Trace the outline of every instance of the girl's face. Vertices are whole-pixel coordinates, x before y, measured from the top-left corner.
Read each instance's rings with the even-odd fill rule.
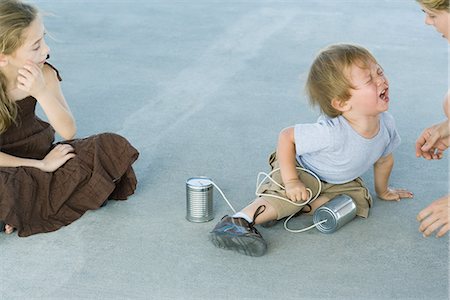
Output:
[[[450,15],[450,13],[444,10],[432,10],[428,9],[422,5],[422,10],[426,15],[425,20],[425,24],[434,26],[437,31],[442,34],[442,36],[448,40],[450,42],[449,27],[450,23],[449,21]]]
[[[40,67],[42,67],[48,56],[50,50],[44,39],[45,31],[44,26],[40,18],[36,16],[36,18],[30,25],[30,26],[23,31],[24,41],[23,43],[15,52],[8,56],[8,61],[9,65],[18,69],[22,68],[26,63],[32,63],[36,64]]]
[[[360,116],[377,116],[378,114],[387,110],[389,106],[389,83],[383,72],[383,69],[377,63],[371,63],[368,69],[362,68],[357,64],[353,64],[349,71],[350,80],[355,88],[351,90],[351,98],[346,102],[350,107],[353,112]]]

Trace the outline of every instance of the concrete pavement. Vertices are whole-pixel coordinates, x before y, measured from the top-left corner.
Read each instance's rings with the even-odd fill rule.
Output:
[[[140,181],[136,194],[125,202],[111,202],[103,209],[89,212],[76,222],[56,232],[23,238],[1,234],[0,298],[5,299],[449,299],[448,237],[424,239],[418,231],[417,213],[432,201],[449,191],[448,155],[440,162],[430,162],[414,157],[414,142],[422,129],[443,119],[441,104],[448,87],[448,44],[434,29],[423,24],[424,15],[415,1],[399,0],[392,1],[358,0],[247,1],[73,0],[34,0],[35,4],[50,14],[45,18],[53,64],[61,71],[63,90],[77,120],[79,137],[106,131],[118,132],[128,138],[142,154],[134,166]],[[415,199],[392,203],[376,199],[368,219],[356,219],[335,233],[328,235],[313,230],[300,234],[286,233],[281,224],[260,230],[270,247],[266,256],[254,258],[214,248],[208,240],[208,233],[222,216],[232,212],[215,191],[215,220],[205,223],[190,223],[185,218],[185,179],[194,176],[209,176],[222,187],[237,209],[243,207],[253,198],[256,176],[259,171],[267,171],[267,156],[276,147],[277,135],[282,128],[296,123],[315,121],[318,113],[308,106],[303,90],[306,74],[315,54],[326,45],[338,42],[358,43],[370,49],[383,67],[390,81],[390,110],[396,120],[402,143],[395,153],[396,162],[391,179],[392,186],[410,188],[415,194]],[[291,225],[301,227],[311,223],[310,216],[293,220]],[[373,194],[373,177],[369,171],[364,177]]]

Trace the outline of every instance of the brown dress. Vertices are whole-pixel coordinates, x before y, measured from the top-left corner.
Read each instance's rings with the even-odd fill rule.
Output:
[[[0,219],[16,228],[19,236],[24,237],[34,234],[54,231],[78,219],[88,210],[98,209],[107,199],[124,200],[135,191],[137,179],[131,166],[138,156],[138,152],[124,137],[111,133],[103,133],[86,138],[64,141],[74,147],[76,155],[53,173],[48,173],[32,167],[16,167],[12,168],[0,167]],[[0,137],[0,151],[14,156],[26,158],[41,159],[54,147],[54,129],[35,115],[36,99],[30,96],[17,102],[19,109],[17,125],[10,126]]]

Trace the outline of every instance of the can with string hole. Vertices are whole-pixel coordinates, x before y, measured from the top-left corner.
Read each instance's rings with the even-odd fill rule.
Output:
[[[321,221],[326,220],[326,222],[317,225],[317,229],[323,233],[333,233],[341,227],[352,220],[356,215],[356,206],[352,198],[344,194],[342,194],[337,196],[328,202],[316,209],[316,210],[313,216],[313,222],[316,224]]]
[[[212,182],[210,178],[206,177],[199,176],[190,178],[186,181],[186,219],[191,222],[206,222],[211,220],[214,218],[213,209],[213,186]]]

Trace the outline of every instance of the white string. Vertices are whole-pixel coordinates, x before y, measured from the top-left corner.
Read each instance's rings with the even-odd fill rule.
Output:
[[[293,233],[300,233],[309,230],[318,226],[323,223],[327,222],[327,220],[326,219],[319,221],[321,222],[316,223],[306,228],[295,230],[288,228],[287,225],[288,221],[296,214],[294,214],[290,216],[285,220],[284,225],[285,230],[286,230]]]
[[[264,193],[260,193],[258,192],[261,187],[266,179],[268,179],[273,183],[285,191],[285,187],[281,185],[272,178],[272,174],[276,172],[280,172],[280,168],[277,168],[268,173],[263,172],[259,172],[257,177],[256,186],[256,190],[255,192],[256,196],[260,196],[276,198],[290,203],[291,204],[296,206],[303,207],[317,199],[320,194],[322,187],[321,181],[316,174],[309,170],[301,167],[296,167],[297,170],[301,170],[306,172],[310,174],[317,180],[318,184],[318,190],[314,198],[312,195],[312,189],[306,188],[309,194],[309,198],[306,202],[296,203],[289,199],[280,196]],[[294,213],[287,217],[283,224],[285,229],[286,230],[293,233],[298,233],[306,231],[311,229],[321,224],[326,222],[326,220],[323,220],[308,227],[302,229],[296,230],[288,228],[287,224],[290,220],[297,213]],[[259,182],[261,175],[265,176],[263,180]]]
[[[264,193],[260,193],[258,192],[266,179],[269,179],[273,183],[285,191],[285,187],[280,184],[273,179],[272,176],[275,172],[279,172],[281,168],[277,168],[268,173],[263,172],[259,172],[257,178],[255,196],[264,196],[276,198],[281,200],[286,201],[293,205],[297,206],[302,207],[312,202],[317,199],[320,194],[322,187],[321,181],[318,176],[309,170],[300,167],[296,167],[297,170],[305,171],[312,175],[317,181],[319,186],[318,191],[314,197],[312,197],[312,190],[308,188],[305,189],[309,192],[309,199],[305,202],[300,203],[296,203],[287,198],[275,195]],[[261,182],[260,180],[261,174],[265,176]]]
[[[231,204],[229,200],[226,197],[223,192],[218,185],[217,185],[211,180],[210,179],[211,184],[219,191],[223,198],[232,210],[234,213],[238,213],[237,212]]]
[[[263,172],[259,172],[257,178],[255,195],[259,197],[271,197],[286,201],[295,206],[303,207],[317,199],[320,194],[322,187],[321,181],[318,176],[309,170],[300,167],[296,167],[297,170],[301,170],[306,172],[310,174],[317,180],[318,184],[318,190],[315,196],[313,198],[312,189],[306,188],[309,194],[309,198],[306,202],[296,203],[287,198],[275,195],[264,193],[258,193],[267,178],[273,183],[285,191],[285,187],[280,184],[273,179],[272,176],[275,172],[279,172],[281,168],[277,168],[268,173]],[[297,213],[295,213],[286,218],[284,222],[284,229],[290,232],[297,233],[306,231],[318,226],[319,225],[326,222],[328,220],[323,220],[308,227],[303,229],[295,230],[288,228],[287,225],[288,221]],[[237,212],[231,204],[219,186],[210,179],[211,184],[219,191],[223,198],[235,214]],[[260,181],[261,176],[265,177]]]

